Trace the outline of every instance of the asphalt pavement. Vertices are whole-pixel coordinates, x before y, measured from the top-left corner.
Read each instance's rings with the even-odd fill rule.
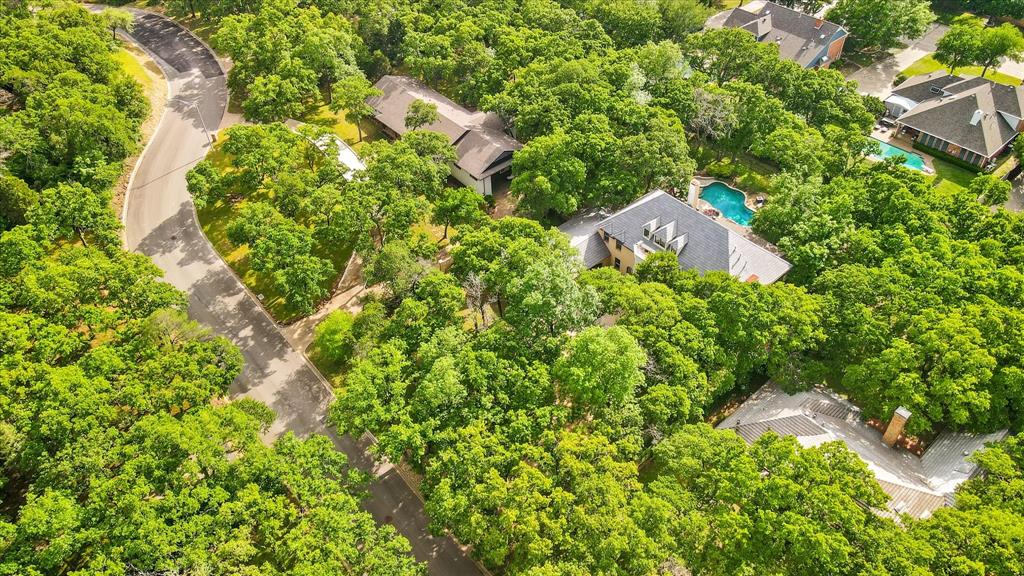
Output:
[[[136,22],[129,38],[146,50],[158,63],[169,80],[169,102],[162,121],[139,162],[128,191],[125,213],[126,248],[148,255],[165,273],[166,280],[189,295],[189,316],[233,341],[244,354],[245,367],[231,388],[232,396],[246,396],[262,401],[276,411],[277,419],[265,437],[268,442],[290,430],[301,437],[316,433],[328,435],[354,465],[373,474],[364,506],[378,522],[393,524],[412,544],[415,558],[427,562],[431,575],[479,575],[483,572],[451,538],[430,536],[421,500],[390,464],[376,464],[367,451],[368,442],[337,435],[323,424],[333,394],[304,356],[290,345],[273,322],[211,246],[201,231],[185,182],[185,173],[205,156],[211,144],[211,130],[217,130],[225,116],[228,93],[222,68],[206,46],[174,22],[156,14],[135,10]]]
[[[899,73],[921,58],[935,51],[938,42],[949,28],[945,25],[933,23],[921,38],[908,42],[906,47],[896,52],[892,56],[883,59],[848,75],[847,79],[857,81],[860,93],[881,98],[888,96]]]

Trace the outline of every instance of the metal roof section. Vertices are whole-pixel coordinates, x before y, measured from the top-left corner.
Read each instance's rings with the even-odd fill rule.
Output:
[[[570,245],[576,249],[585,268],[593,268],[609,258],[610,254],[604,241],[596,233],[597,225],[608,217],[608,213],[600,209],[593,209],[581,212],[560,226],[559,230],[569,238]]]
[[[794,436],[805,448],[831,441],[842,441],[864,461],[891,499],[882,515],[893,516],[906,514],[916,518],[928,518],[936,509],[951,504],[956,486],[978,473],[978,466],[967,461],[967,457],[991,442],[1005,438],[1007,431],[984,435],[943,431],[920,458],[901,448],[890,448],[882,443],[882,433],[862,421],[860,409],[823,387],[789,395],[771,381],[756,392],[733,413],[718,425],[718,429],[733,429],[750,444],[770,429],[780,435]]]

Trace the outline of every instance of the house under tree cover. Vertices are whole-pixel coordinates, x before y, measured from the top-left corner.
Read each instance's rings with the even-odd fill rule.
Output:
[[[522,144],[505,132],[505,123],[497,114],[479,111],[471,111],[451,100],[414,78],[403,76],[386,75],[374,85],[384,93],[367,101],[374,110],[374,118],[383,125],[386,131],[393,136],[400,136],[408,131],[405,122],[406,114],[410,105],[419,100],[435,105],[438,113],[437,121],[421,128],[445,134],[455,148],[457,159],[452,168],[452,175],[463,184],[472,188],[482,195],[490,195],[510,174],[512,157],[515,152],[522,148]]]
[[[681,268],[700,272],[723,271],[742,281],[770,284],[783,277],[791,267],[790,263],[774,252],[662,190],[654,190],[612,215],[597,211],[581,214],[559,227],[570,239],[570,244],[576,248],[585,267],[592,268],[601,265],[611,266],[624,273],[631,273],[649,254],[668,251],[674,252]]]
[[[754,35],[758,42],[778,45],[780,58],[797,62],[805,69],[826,68],[841,57],[848,33],[842,26],[770,1],[754,0],[727,13],[717,26],[744,30]]]

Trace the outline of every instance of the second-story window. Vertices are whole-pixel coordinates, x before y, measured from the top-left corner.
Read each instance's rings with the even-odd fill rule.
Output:
[[[622,246],[622,244],[620,240],[616,239],[616,250],[621,250]]]

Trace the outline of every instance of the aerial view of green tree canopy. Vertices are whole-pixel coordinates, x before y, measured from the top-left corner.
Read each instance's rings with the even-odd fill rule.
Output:
[[[954,4],[960,4],[965,9],[975,14],[996,17],[1024,18],[1024,1],[1020,0],[953,0]]]
[[[222,20],[213,39],[213,46],[232,58],[233,65],[228,76],[228,83],[233,93],[241,99],[242,108],[248,118],[260,121],[273,121],[296,117],[322,102],[323,92],[342,79],[363,74],[355,65],[355,55],[360,42],[347,19],[334,13],[324,13],[315,6],[306,7],[295,0],[276,0],[264,3],[256,13],[231,15]]]
[[[851,44],[862,49],[877,49],[886,50],[896,47],[903,38],[916,39],[921,37],[936,18],[927,0],[840,0],[825,13],[826,19],[845,26],[851,35]]]
[[[1024,55],[1024,34],[1013,24],[1008,23],[998,26],[987,27],[981,18],[969,14],[957,17],[949,29],[938,42],[935,59],[949,67],[954,75],[957,68],[968,66],[981,66],[982,76],[1005,59],[1020,60]]]
[[[269,446],[260,441],[275,415],[255,400],[227,401],[227,389],[241,369],[242,355],[231,343],[185,317],[187,301],[145,257],[118,250],[117,221],[110,207],[110,183],[121,174],[121,160],[136,147],[138,122],[148,110],[139,88],[119,70],[105,21],[77,5],[57,3],[43,9],[5,12],[0,18],[0,79],[17,100],[13,108],[0,113],[2,141],[0,268],[0,573],[21,576],[154,573],[420,575],[424,568],[410,558],[409,543],[359,509],[363,481],[325,436],[300,440],[288,434]]]
[[[422,574],[407,554],[409,545],[389,528],[381,529],[358,505],[359,476],[347,470],[345,459],[324,436],[301,440],[289,435],[266,447],[259,437],[275,417],[266,406],[250,400],[220,401],[241,367],[241,355],[234,346],[184,317],[185,296],[159,280],[160,272],[141,255],[79,247],[53,249],[32,239],[32,232],[21,226],[0,236],[0,337],[5,352],[0,367],[0,428],[3,438],[3,511],[0,516],[0,573],[33,575],[177,571],[232,575],[257,570],[262,574]]]
[[[330,419],[350,434],[372,430],[389,460],[403,460],[420,473],[428,513],[436,532],[450,531],[488,567],[509,574],[677,574],[684,566],[696,574],[776,573],[785,574],[858,573],[870,567],[889,574],[941,574],[948,558],[976,567],[1011,567],[1022,546],[998,524],[1022,520],[1014,504],[992,504],[993,519],[962,526],[978,516],[971,498],[931,520],[894,522],[864,508],[883,506],[887,498],[864,463],[839,442],[804,449],[794,440],[768,435],[750,447],[733,433],[698,424],[716,399],[767,375],[791,387],[809,380],[815,354],[828,339],[826,299],[795,286],[740,283],[728,276],[680,271],[674,257],[650,257],[629,277],[609,268],[580,273],[561,235],[529,220],[507,218],[458,230],[450,275],[432,270],[410,280],[399,265],[388,269],[404,287],[401,299],[369,300],[359,314],[333,317],[316,336],[322,351],[347,368]],[[978,455],[996,473],[970,486],[973,492],[996,491],[1009,501],[1020,476],[1002,453],[1016,454],[1015,443]],[[993,542],[999,552],[964,544],[952,526],[978,543]],[[593,324],[599,316],[616,319],[612,328]],[[467,324],[463,309],[478,317]]]
[[[787,180],[780,183],[779,192],[755,219],[754,230],[779,245],[795,266],[787,278],[822,296],[827,337],[818,362],[836,385],[849,391],[871,415],[884,418],[900,405],[911,407],[919,417],[910,430],[920,433],[939,424],[987,431],[1019,423],[1024,396],[1019,385],[1024,364],[1015,349],[1024,340],[1021,289],[1024,284],[1020,257],[1024,250],[1024,218],[1002,209],[993,211],[977,200],[988,178],[954,196],[945,197],[927,184],[924,176],[893,163],[882,163],[830,182]]]
[[[223,222],[224,244],[217,247],[227,254],[242,246],[248,247],[242,274],[251,269],[284,299],[284,315],[308,315],[329,292],[335,278],[343,272],[354,249],[367,258],[388,242],[409,240],[412,226],[426,218],[430,200],[437,201],[448,224],[476,218],[480,208],[450,206],[451,214],[444,213],[451,192],[444,187],[455,152],[441,134],[412,130],[401,141],[368,143],[361,150],[365,168],[345,178],[347,169],[338,162],[338,142],[328,130],[308,124],[294,130],[280,123],[233,126],[225,131],[216,158],[202,161],[186,174],[187,184],[201,217],[208,225]],[[229,255],[228,262],[237,267],[243,264]]]
[[[13,17],[0,17],[0,38],[4,47],[0,54],[0,76],[3,88],[13,93],[14,101],[10,111],[0,111],[0,150],[5,178],[19,178],[37,191],[57,186],[61,182],[73,181],[84,187],[76,195],[97,197],[96,203],[107,204],[102,197],[121,172],[121,162],[136,150],[139,125],[150,110],[140,86],[123,71],[114,57],[118,45],[111,37],[105,19],[75,4],[58,2],[47,8]],[[26,214],[17,214],[11,223],[23,222]],[[67,196],[59,191],[51,191],[53,196]]]
[[[167,0],[168,12],[209,27],[214,47],[233,60],[228,87],[250,121],[274,122],[324,108],[357,124],[372,115],[373,80],[386,73],[412,74],[461,104],[498,114],[524,147],[514,155],[511,189],[521,213],[559,221],[585,207],[620,207],[656,187],[683,194],[699,164],[763,163],[766,201],[753,218],[753,232],[778,246],[793,267],[783,281],[768,285],[682,269],[673,253],[650,254],[628,276],[608,267],[585,271],[564,234],[528,217],[488,218],[475,191],[448,185],[455,153],[447,135],[428,131],[440,111],[417,104],[402,139],[361,144],[362,171],[346,173],[330,130],[261,122],[230,128],[185,178],[208,238],[251,288],[286,302],[289,319],[315,310],[354,251],[368,290],[352,309],[332,311],[315,330],[309,354],[336,387],[328,419],[341,433],[376,435],[376,454],[410,472],[434,534],[451,536],[488,570],[504,576],[731,576],[735,575],[1018,576],[1024,572],[1024,455],[1019,434],[1024,422],[1024,216],[1002,208],[1013,188],[989,174],[949,189],[895,161],[868,162],[877,145],[868,137],[884,106],[834,70],[805,70],[744,30],[700,30],[719,4],[702,0],[260,1]],[[243,358],[229,342],[186,318],[187,302],[146,258],[117,250],[119,224],[108,204],[124,159],[136,150],[146,100],[113,59],[112,29],[127,23],[68,4],[7,4],[0,11],[0,88],[14,96],[0,119],[0,575],[170,574],[422,575],[407,541],[360,509],[365,480],[327,438],[286,435],[269,445],[260,440],[276,417],[261,403],[227,397]],[[939,431],[1011,432],[971,457],[983,472],[962,484],[951,502],[926,519],[881,514],[889,500],[868,465],[840,441],[811,446],[770,433],[753,442],[710,424],[769,379],[788,392],[826,385],[859,405],[865,417],[887,420],[899,405],[913,411],[904,432],[926,443]],[[921,35],[934,17],[925,0],[839,0],[828,14],[851,30],[851,46],[876,52]],[[989,25],[990,51],[964,27],[942,46],[944,60],[990,66],[1016,48],[1011,29]],[[1016,13],[998,3],[964,0],[980,11]],[[825,7],[817,0],[782,1],[806,12]]]

